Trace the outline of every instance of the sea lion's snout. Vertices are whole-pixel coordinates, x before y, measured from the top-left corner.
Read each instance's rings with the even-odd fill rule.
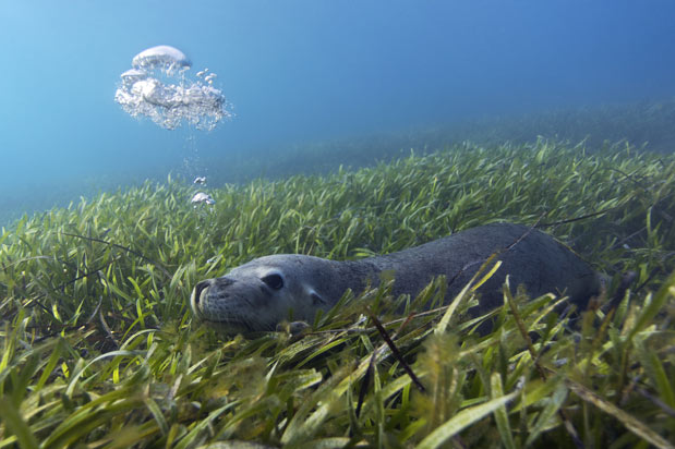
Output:
[[[225,277],[220,278],[203,280],[196,284],[191,295],[190,301],[193,312],[198,316],[203,318],[210,313],[209,311],[223,302],[223,299],[229,295],[225,294],[228,287],[235,283],[235,280]]]
[[[243,332],[259,329],[250,324],[256,320],[260,320],[260,308],[251,309],[251,301],[259,301],[269,302],[268,296],[261,297],[258,288],[252,288],[250,283],[226,276],[203,280],[197,283],[193,288],[190,299],[190,305],[196,319],[213,325],[228,333]],[[264,329],[273,330],[275,322],[265,325]]]
[[[212,279],[208,279],[198,283],[193,290],[192,299],[193,308],[199,305],[202,296],[211,285],[212,285],[213,281]]]

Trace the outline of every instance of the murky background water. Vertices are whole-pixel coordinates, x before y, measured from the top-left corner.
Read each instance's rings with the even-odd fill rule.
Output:
[[[557,0],[545,1],[327,1],[323,0],[171,1],[62,2],[4,0],[0,2],[0,51],[3,56],[0,78],[0,223],[20,214],[67,203],[82,196],[151,179],[163,179],[171,172],[190,180],[197,175],[208,175],[215,183],[238,182],[258,176],[277,177],[298,171],[327,170],[341,163],[367,164],[370,149],[375,157],[390,151],[438,147],[449,141],[468,138],[476,141],[531,140],[539,134],[577,140],[589,135],[593,144],[625,137],[659,151],[675,149],[675,51],[674,3],[666,0],[650,2]],[[177,48],[193,66],[181,75],[146,66],[165,86],[212,88],[221,94],[223,115],[208,132],[183,120],[170,131],[142,115],[135,119],[114,98],[124,83],[120,75],[133,68],[133,56],[161,44]],[[164,104],[165,110],[178,111],[173,89],[174,100]],[[335,159],[304,157],[329,151]],[[158,90],[137,90],[145,100]]]

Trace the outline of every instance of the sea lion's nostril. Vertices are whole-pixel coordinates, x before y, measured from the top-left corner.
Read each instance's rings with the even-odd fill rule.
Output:
[[[201,294],[205,289],[211,285],[212,281],[213,280],[206,280],[198,283],[195,287],[195,293],[194,298],[195,304],[199,304],[200,300]]]

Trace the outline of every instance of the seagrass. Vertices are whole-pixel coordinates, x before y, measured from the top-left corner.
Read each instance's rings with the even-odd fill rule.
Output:
[[[642,152],[624,144],[591,150],[579,145],[540,140],[533,144],[481,147],[465,143],[425,155],[414,154],[368,168],[339,170],[323,176],[293,176],[276,181],[262,180],[210,189],[217,205],[194,208],[190,201],[195,189],[174,179],[99,195],[15,221],[0,234],[0,447],[196,447],[217,442],[250,441],[272,447],[548,447],[671,447],[675,436],[675,275],[675,156]],[[386,283],[357,297],[349,295],[299,335],[281,331],[225,338],[194,321],[187,302],[196,280],[217,276],[253,258],[273,253],[299,253],[343,260],[393,252],[472,227],[502,220],[537,226],[557,237],[609,278],[607,293],[577,319],[556,314],[550,297],[528,298],[513,285],[504,285],[504,305],[489,314],[496,324],[487,336],[474,332],[484,317],[461,319],[476,300],[474,289],[481,277],[468,284],[450,307],[435,307],[443,295],[443,279],[435,280],[417,298],[391,297]]]

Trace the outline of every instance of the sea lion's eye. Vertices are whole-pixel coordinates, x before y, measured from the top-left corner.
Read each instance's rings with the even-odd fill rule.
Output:
[[[282,276],[278,274],[270,274],[262,278],[262,281],[269,287],[275,290],[279,290],[280,289],[284,286],[284,282]]]

